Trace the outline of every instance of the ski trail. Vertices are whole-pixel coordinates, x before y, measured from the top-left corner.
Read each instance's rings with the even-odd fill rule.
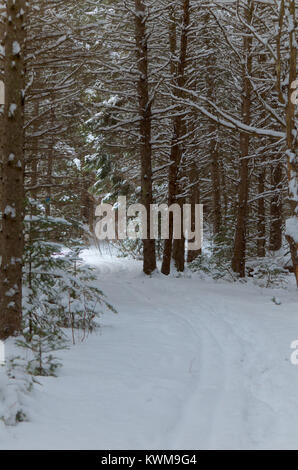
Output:
[[[105,254],[99,256],[95,249],[85,252],[85,261],[94,266],[99,285],[112,305],[118,309],[120,315],[104,314],[100,332],[89,336],[87,341],[61,353],[64,366],[58,379],[41,378],[42,387],[38,388],[27,399],[31,410],[30,420],[4,432],[0,430],[0,448],[17,449],[216,449],[297,448],[298,418],[293,418],[293,410],[298,409],[298,373],[289,360],[289,343],[298,335],[297,294],[279,293],[284,305],[276,307],[270,300],[271,292],[233,285],[223,285],[186,277],[176,278],[154,274],[150,279],[142,274],[142,263]]]
[[[270,448],[280,432],[281,421],[276,418],[277,407],[271,403],[272,393],[266,386],[267,396],[261,396],[259,384],[264,380],[264,366],[261,361],[266,360],[265,352],[274,350],[274,344],[266,331],[254,316],[251,320],[250,298],[246,299],[249,315],[244,316],[242,310],[245,303],[241,297],[234,302],[232,293],[231,298],[226,299],[224,295],[213,286],[209,294],[197,289],[199,280],[166,278],[162,276],[156,278],[148,279],[143,289],[140,282],[136,293],[135,282],[144,276],[138,272],[138,262],[125,261],[122,265],[122,274],[125,274],[127,284],[132,296],[142,302],[145,310],[148,302],[152,301],[152,297],[148,299],[148,292],[154,289],[154,302],[161,316],[170,315],[171,321],[178,319],[188,326],[188,336],[194,338],[196,346],[190,366],[190,371],[195,363],[196,371],[186,393],[184,402],[176,414],[175,423],[169,434],[168,447],[173,448],[183,448],[225,449],[262,448],[263,442],[267,442],[266,448]],[[117,267],[115,263],[110,271],[111,276],[117,277]],[[279,403],[283,397],[274,397]],[[270,371],[272,363],[266,367]],[[294,369],[290,369],[293,377]],[[270,305],[269,312],[274,308]],[[293,312],[298,312],[296,307]],[[287,347],[289,342],[284,342]]]

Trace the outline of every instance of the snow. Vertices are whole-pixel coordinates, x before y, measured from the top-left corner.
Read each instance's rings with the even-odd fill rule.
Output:
[[[0,367],[5,364],[5,347],[4,342],[0,340]]]
[[[289,236],[298,244],[298,217],[297,217],[294,216],[286,220],[286,234]]]
[[[29,391],[32,386],[32,380],[30,376],[25,373],[24,365],[20,358],[15,358],[13,369],[10,364],[6,366],[3,365],[4,356],[9,363],[10,357],[6,355],[7,349],[9,349],[11,354],[16,355],[17,350],[12,340],[8,340],[5,344],[5,349],[3,343],[0,344],[1,349],[0,366],[0,447],[2,444],[2,437],[6,437],[9,433],[9,426],[16,426],[16,421],[24,420],[27,419],[25,412],[30,406],[32,402],[32,398],[28,402],[29,396],[30,398]]]
[[[10,103],[9,110],[9,117],[13,117],[17,109],[17,105],[13,103],[11,105]]]
[[[141,272],[141,262],[117,258],[107,253],[100,255],[94,250],[85,251],[84,259],[97,268],[99,285],[106,294],[108,299],[119,311],[118,315],[104,314],[100,331],[88,337],[86,341],[60,353],[64,365],[58,378],[40,378],[41,386],[36,385],[26,402],[30,410],[28,422],[0,429],[0,449],[269,449],[298,449],[298,368],[291,363],[293,341],[298,340],[298,295],[294,285],[287,289],[263,289],[248,284],[244,285],[202,280],[196,275],[187,274],[179,278],[174,276],[166,277],[157,273],[148,279]],[[278,304],[272,301],[273,297],[280,299]]]
[[[12,49],[13,55],[17,55],[21,52],[21,48],[20,45],[17,41],[13,41]]]
[[[12,206],[7,205],[4,210],[4,214],[7,216],[11,216],[11,218],[15,218],[16,217],[16,213],[15,208],[11,207]]]

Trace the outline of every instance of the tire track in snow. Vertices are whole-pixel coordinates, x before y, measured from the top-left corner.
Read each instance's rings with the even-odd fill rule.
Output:
[[[235,447],[242,448],[237,429],[244,424],[245,416],[245,392],[242,386],[233,390],[229,390],[231,381],[235,378],[234,371],[231,365],[241,356],[242,352],[239,342],[239,338],[235,335],[233,357],[227,361],[227,354],[225,343],[228,336],[233,336],[219,315],[214,318],[212,306],[207,302],[200,299],[197,307],[193,308],[193,299],[185,296],[185,284],[180,286],[181,279],[159,277],[148,279],[139,273],[141,263],[133,263],[127,260],[118,260],[111,265],[111,260],[104,260],[100,270],[106,276],[112,277],[114,283],[120,277],[119,283],[140,305],[144,309],[156,308],[164,318],[166,314],[169,321],[175,320],[189,332],[188,336],[197,344],[196,358],[198,373],[194,376],[191,388],[186,395],[184,404],[175,417],[169,437],[169,447],[176,448],[179,443],[185,442],[185,448],[211,448],[219,442],[233,442]],[[149,281],[154,291],[154,296],[149,299],[147,291]],[[233,434],[224,438],[227,434],[226,423]],[[231,419],[235,421],[231,427]],[[185,310],[190,311],[185,316]]]
[[[226,286],[218,291],[215,283],[205,291],[205,284],[199,280],[158,276],[147,279],[141,273],[141,263],[128,260],[116,260],[111,258],[103,261],[101,271],[103,275],[103,282],[108,284],[109,280],[127,294],[144,312],[149,313],[152,308],[158,311],[164,322],[175,321],[181,330],[181,340],[186,334],[189,342],[195,343],[193,358],[189,366],[193,377],[185,392],[185,399],[173,417],[168,438],[169,448],[178,448],[185,442],[185,448],[255,448],[270,440],[270,436],[278,436],[280,421],[276,420],[275,414],[278,410],[259,391],[265,376],[264,367],[259,361],[258,354],[264,354],[265,348],[272,349],[273,343],[269,339],[264,346],[261,341],[268,336],[262,324],[258,324],[255,317],[251,323],[249,314],[242,315],[241,289],[235,285],[236,298],[234,302],[231,286]],[[226,301],[221,297],[224,291]],[[263,358],[265,365],[267,357]]]

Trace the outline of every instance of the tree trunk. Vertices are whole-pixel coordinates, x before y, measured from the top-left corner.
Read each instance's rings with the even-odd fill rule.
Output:
[[[183,235],[182,234],[181,239],[177,240],[174,240],[173,247],[173,258],[176,270],[179,272],[183,272],[185,268],[185,239]]]
[[[262,166],[259,171],[258,178],[258,193],[259,197],[258,202],[257,228],[258,233],[257,242],[257,257],[265,257],[266,236],[265,203],[264,196],[265,184],[266,168]]]
[[[292,260],[297,286],[298,288],[298,213],[298,152],[297,129],[295,125],[295,118],[296,108],[295,103],[292,97],[293,90],[292,87],[297,78],[297,71],[296,67],[297,53],[296,26],[296,17],[295,0],[289,0],[286,5],[287,12],[286,13],[289,23],[289,76],[288,99],[286,110],[287,142],[287,151],[289,194],[289,199],[291,207],[292,219],[296,227],[296,231],[294,237],[292,233],[287,233],[286,237],[290,247]]]
[[[209,146],[210,150],[211,175],[212,187],[213,217],[213,232],[215,236],[219,234],[221,230],[222,219],[221,202],[221,186],[219,164],[219,152],[218,129],[217,124],[210,120],[210,126],[209,130],[210,136],[210,142]],[[208,58],[207,63],[207,67],[206,84],[209,101],[216,104],[216,98],[214,81],[216,76],[216,56],[215,51],[211,49],[212,52]],[[206,43],[207,49],[210,49],[212,45],[211,41],[207,38]],[[208,26],[210,15],[209,12],[206,17],[206,26]],[[210,105],[209,109],[212,113],[212,108]]]
[[[213,205],[213,231],[214,235],[218,235],[221,230],[222,221],[221,206],[221,194],[220,185],[219,162],[219,149],[217,140],[216,135],[216,128],[217,127],[213,126],[213,131],[215,135],[211,142],[211,146],[210,150],[211,154],[211,169],[212,183]]]
[[[240,277],[245,277],[246,238],[247,213],[248,193],[249,184],[248,179],[248,161],[250,138],[249,134],[240,133],[240,154],[241,158],[240,167],[240,179],[238,201],[238,208],[234,248],[232,263],[232,268],[234,272],[238,273]],[[243,39],[243,54],[245,59],[242,65],[243,94],[242,101],[242,117],[245,124],[250,125],[251,119],[251,84],[249,79],[252,69],[252,58],[251,54],[252,44],[252,35],[247,31]],[[249,0],[246,11],[246,22],[251,25],[253,12],[253,0]]]
[[[194,232],[196,227],[195,226],[195,205],[200,203],[200,187],[199,174],[196,165],[193,163],[191,167],[190,172],[189,180],[192,185],[191,192],[190,201],[191,207],[191,231]],[[202,249],[197,250],[188,250],[187,255],[187,262],[190,263],[196,259],[202,253]]]
[[[280,192],[281,188],[282,180],[282,166],[279,162],[277,165],[272,168],[271,179],[271,187],[275,192],[272,198],[270,206],[270,216],[271,220],[270,231],[270,250],[275,251],[281,250],[282,242],[282,227],[283,223],[282,216],[282,201]]]
[[[179,204],[181,213],[181,235],[180,239],[174,239],[173,244],[173,251],[172,256],[176,270],[179,272],[183,272],[185,268],[185,239],[183,231],[183,212],[184,208],[185,198],[179,198],[177,202]],[[178,191],[182,191],[182,187],[181,189],[180,185]]]
[[[24,25],[26,8],[26,0],[7,0],[7,14],[5,43],[5,102],[3,123],[4,129],[2,158],[3,164],[1,179],[1,203],[2,223],[1,242],[0,299],[0,339],[5,339],[19,331],[21,327],[22,311],[22,261],[24,245],[23,236],[24,206],[24,94],[25,85],[24,52],[25,29]]]
[[[183,19],[180,46],[180,51],[178,64],[176,67],[175,58],[177,46],[176,29],[176,18],[173,10],[171,10],[171,17],[169,37],[171,57],[171,73],[173,80],[173,85],[179,87],[174,89],[174,93],[179,99],[183,94],[182,89],[185,84],[185,72],[187,55],[188,39],[188,29],[190,22],[190,7],[189,0],[182,0],[183,14]],[[173,134],[171,146],[170,160],[171,164],[169,168],[168,197],[168,204],[169,206],[176,202],[177,190],[177,180],[179,167],[183,151],[183,145],[182,141],[185,131],[185,126],[182,119],[183,108],[179,110],[173,119]],[[163,260],[162,265],[161,272],[167,276],[170,272],[171,260],[172,256],[173,238],[173,225],[172,214],[170,214],[169,235],[169,239],[165,240]],[[180,244],[176,244],[175,253],[175,258],[177,259],[179,267],[184,271],[184,246],[185,240],[183,239]],[[182,242],[183,244],[183,268],[182,265]],[[179,251],[179,257],[176,255]]]
[[[150,239],[150,207],[153,202],[152,191],[152,155],[151,132],[151,121],[152,117],[149,93],[148,55],[148,33],[146,30],[146,10],[143,0],[135,0],[135,35],[137,59],[137,63],[139,75],[138,82],[138,97],[140,120],[140,131],[141,175],[142,203],[147,211],[147,236],[143,241],[143,269],[144,273],[150,275],[156,268],[156,263],[155,240]]]

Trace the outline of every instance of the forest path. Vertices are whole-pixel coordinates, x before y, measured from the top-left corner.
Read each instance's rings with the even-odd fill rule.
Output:
[[[42,378],[43,387],[38,387],[28,398],[30,421],[0,434],[0,448],[26,449],[207,449],[298,448],[298,368],[290,364],[290,343],[298,337],[298,319],[297,292],[278,290],[282,305],[276,305],[270,300],[276,292],[270,289],[200,280],[197,276],[168,277],[158,274],[148,278],[141,274],[141,262],[116,258],[107,254],[100,256],[94,249],[85,253],[85,261],[95,266],[100,286],[109,300],[119,310],[119,315],[107,313],[103,316],[101,330],[86,341],[60,354],[64,364],[58,378]]]

